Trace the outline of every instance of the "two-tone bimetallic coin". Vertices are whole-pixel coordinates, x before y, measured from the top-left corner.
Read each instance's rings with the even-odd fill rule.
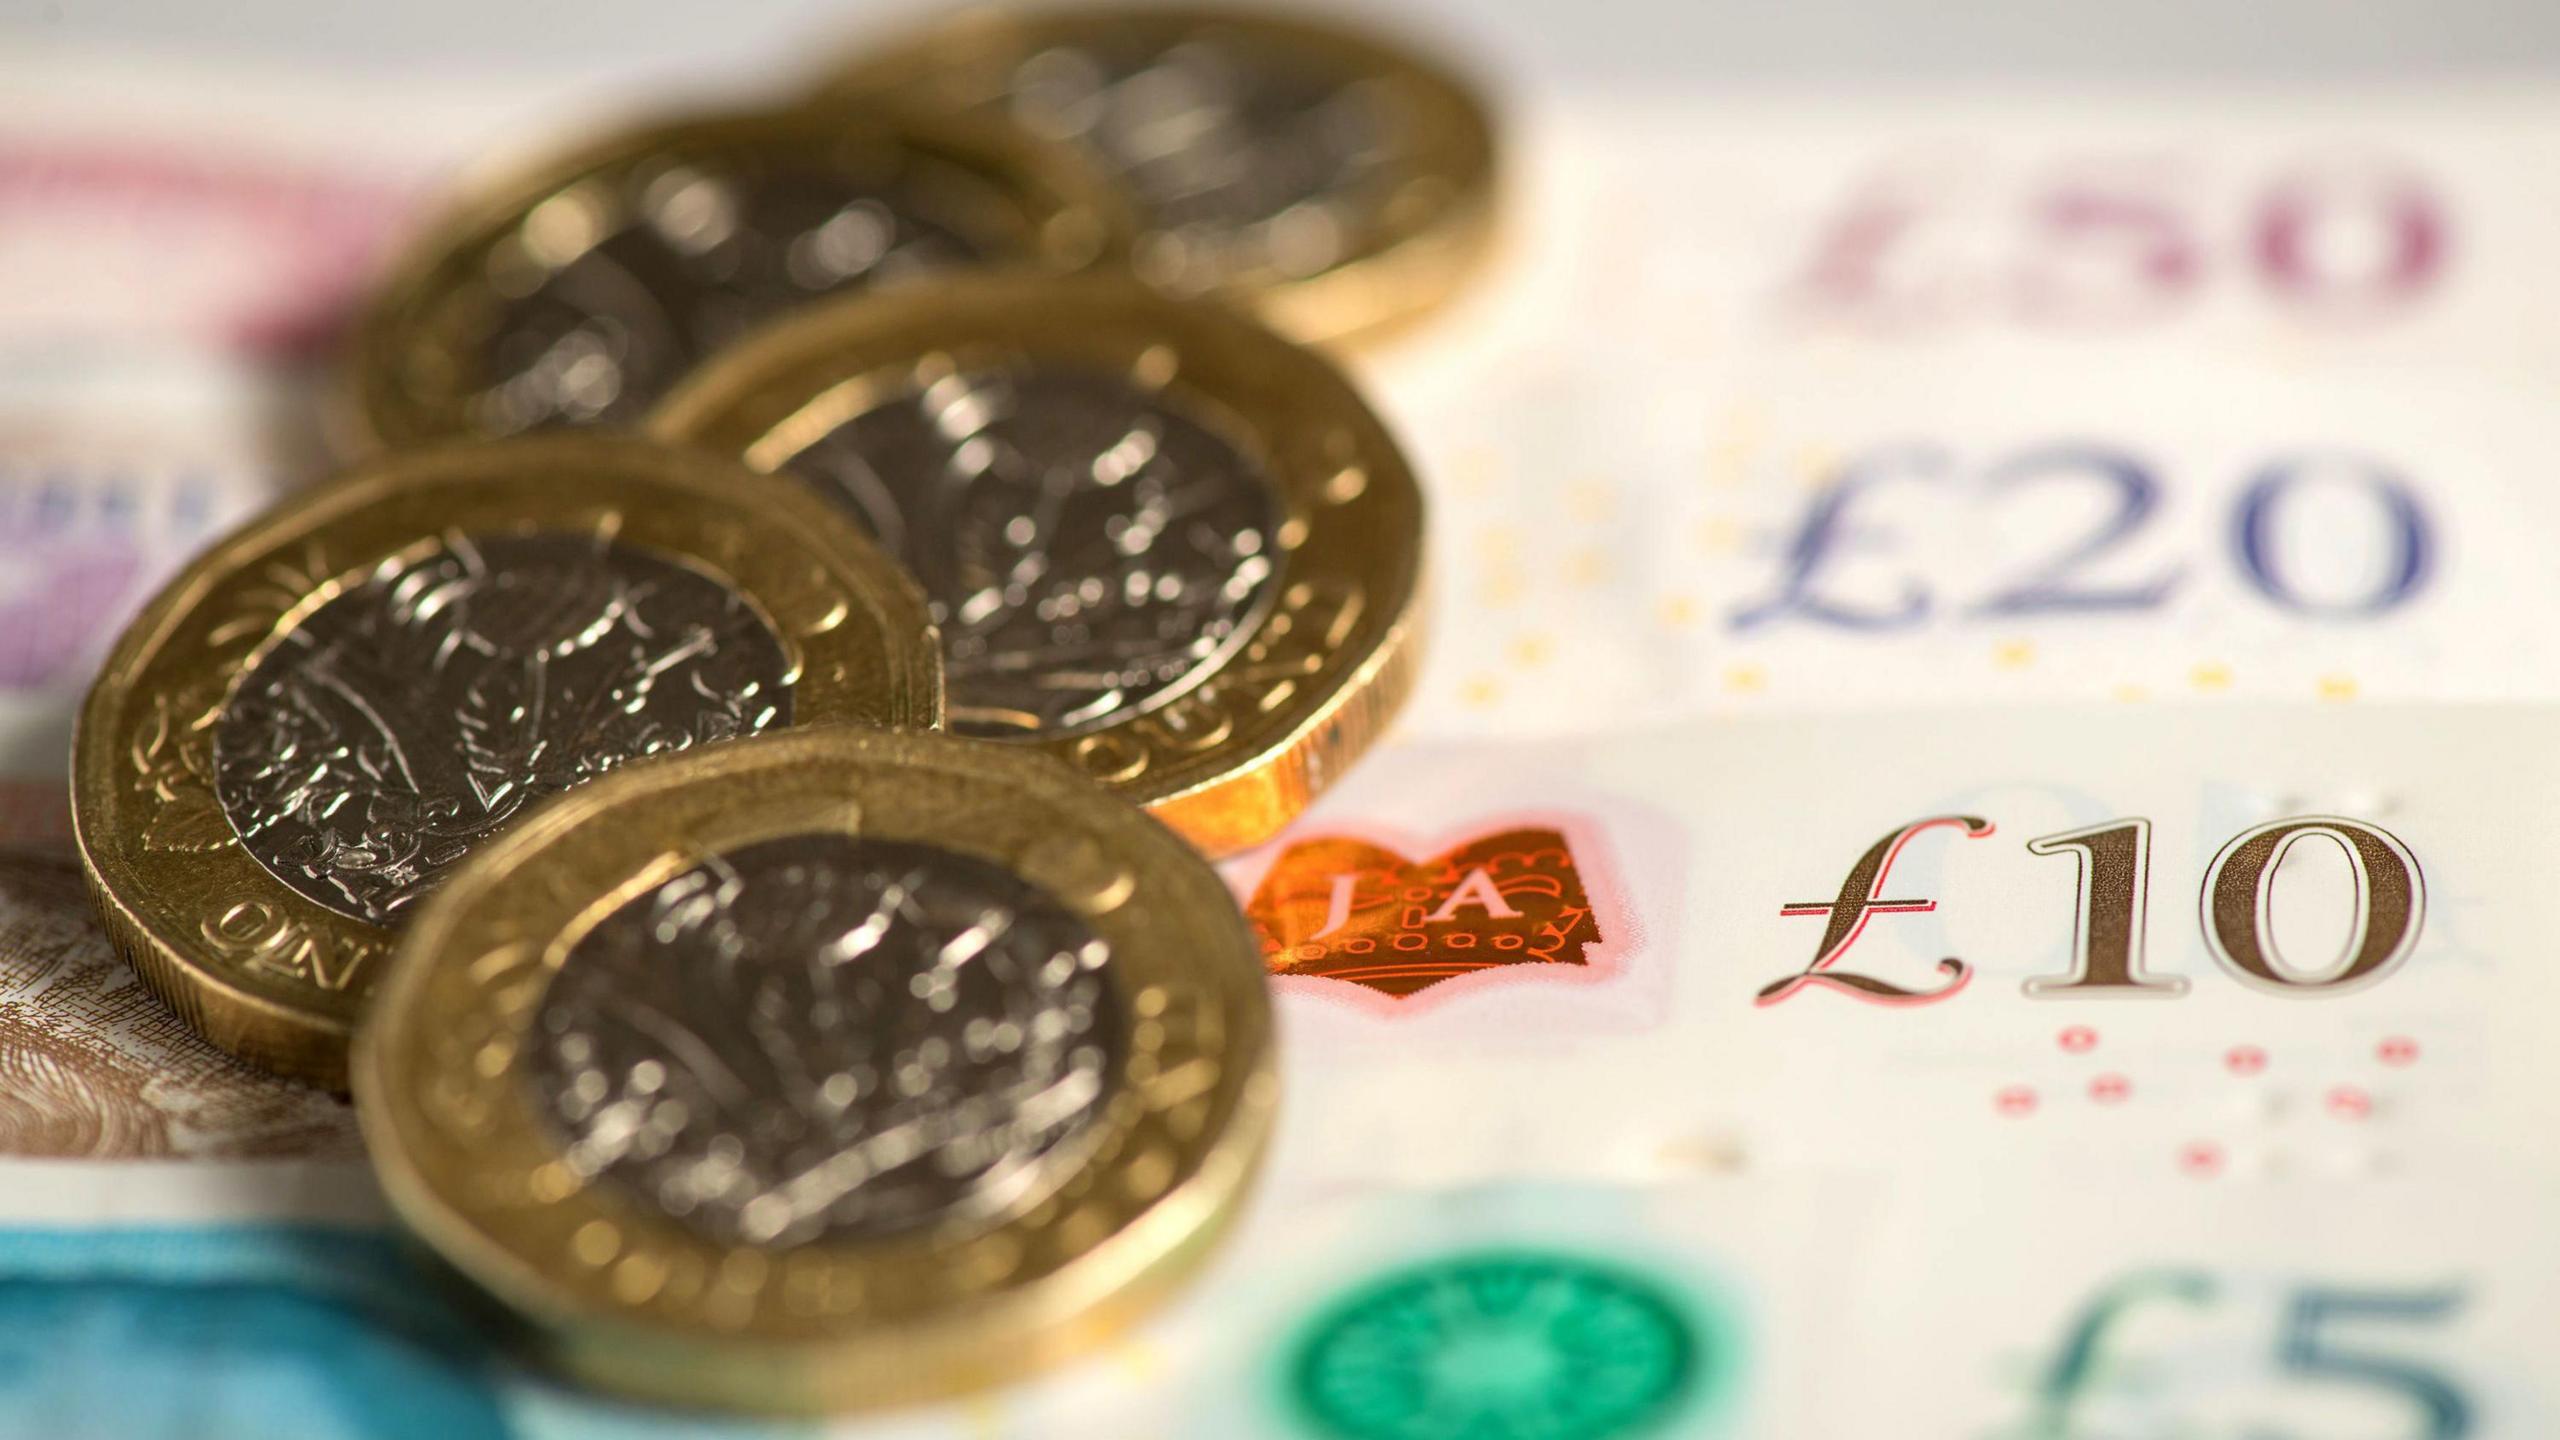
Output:
[[[384,1192],[411,1229],[523,1318],[553,1361],[588,1382],[656,1400],[800,1413],[920,1399],[1015,1377],[1088,1347],[1143,1312],[1200,1258],[1247,1185],[1271,1125],[1277,1088],[1268,997],[1251,935],[1216,871],[1170,832],[1044,755],[952,737],[833,729],[770,737],[640,765],[552,802],[466,864],[412,923],[355,1049],[354,1092]]]
[[[1267,839],[1368,746],[1408,690],[1415,656],[1423,506],[1412,472],[1378,420],[1329,362],[1214,302],[1169,300],[1132,278],[978,278],[942,280],[809,310],[714,360],[667,399],[649,423],[659,435],[743,455],[755,470],[789,472],[860,520],[920,580],[942,634],[953,730],[1038,745],[1150,810],[1214,855]]]
[[[681,118],[635,128],[473,187],[419,237],[358,323],[341,384],[341,439],[353,450],[633,419],[700,357],[755,325],[808,300],[945,267],[982,265],[1062,272],[1117,254],[1128,227],[1115,192],[1071,148],[1046,145],[1008,126],[958,117],[927,121],[866,109],[846,115],[751,113]]]
[[[154,598],[116,644],[81,713],[72,762],[75,838],[110,936],[156,993],[212,1042],[271,1070],[341,1088],[351,1026],[408,914],[462,857],[536,801],[639,757],[794,725],[831,722],[930,727],[940,721],[938,657],[920,598],[891,562],[826,504],[724,458],[603,435],[556,435],[407,452],[288,502],[216,544]]]
[[[999,114],[1032,133],[1077,145],[1119,180],[1139,213],[1142,228],[1132,258],[1142,276],[1176,294],[1220,293],[1249,300],[1274,327],[1301,340],[1328,342],[1376,331],[1435,307],[1455,291],[1488,251],[1494,216],[1494,145],[1485,107],[1462,81],[1403,47],[1329,23],[1225,10],[1111,6],[967,12],[907,41],[866,53],[829,80],[824,95],[850,100],[884,96],[945,112]]]

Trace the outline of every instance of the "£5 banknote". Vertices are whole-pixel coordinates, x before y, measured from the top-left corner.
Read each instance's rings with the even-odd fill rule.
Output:
[[[848,1440],[1178,1439],[1332,1440],[1494,1434],[1752,1436],[1825,1434],[1822,1329],[1845,1309],[1871,1215],[1868,1191],[1830,1177],[1646,1187],[1528,1183],[1446,1189],[1271,1187],[1201,1278],[1165,1313],[1086,1359],[1000,1393],[834,1422],[760,1422],[654,1410],[581,1394],[524,1366],[508,1348],[513,1331],[417,1252],[349,1216],[246,1217],[0,1226],[0,1400],[19,1433],[88,1437],[306,1435],[329,1440],[656,1440],[833,1436]]]
[[[2560,1315],[2542,1189],[2480,1198],[2441,1178],[2401,1177],[2355,1188],[2304,1175],[2228,1195],[2165,1180],[2081,1186],[1996,1165],[1908,1184],[1843,1172],[1763,1171],[1629,1186],[1530,1179],[1452,1187],[1268,1185],[1231,1241],[1163,1314],[1081,1361],[970,1400],[819,1422],[762,1422],[650,1410],[575,1392],[521,1364],[506,1325],[415,1251],[364,1225],[312,1219],[0,1227],[0,1393],[31,1434],[531,1440],[836,1437],[840,1440],[1175,1440],[1431,1440],[1458,1435],[1803,1438],[1892,1433],[1942,1440],[2092,1440],[2099,1436],[2528,1437],[2546,1432],[2554,1403],[2535,1342]]]
[[[2555,1397],[2545,1368],[2530,1358],[2560,1308],[2543,1214],[2554,1196],[2547,1184],[2416,1173],[2349,1186],[2317,1172],[2270,1179],[2243,1198],[2169,1178],[2113,1185],[2039,1183],[1996,1164],[1898,1187],[1861,1255],[1868,1269],[1841,1329],[1858,1383],[1839,1387],[1827,1434],[1915,1433],[1975,1440],[2092,1440],[2096,1437],[2481,1437],[2540,1434],[2550,1428]]]

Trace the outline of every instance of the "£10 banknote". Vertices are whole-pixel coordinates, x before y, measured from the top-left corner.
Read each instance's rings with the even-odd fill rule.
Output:
[[[2532,1101],[2552,1080],[2543,1030],[2560,1001],[2560,977],[2538,959],[2554,901],[2536,878],[2559,842],[2543,710],[2524,707],[2109,707],[1721,721],[1588,742],[1407,744],[1347,780],[1280,842],[1230,865],[1287,1006],[1294,1087],[1283,1152],[1304,1172],[1449,1184],[1512,1171],[1634,1179],[1769,1163],[1883,1167],[1907,1174],[2009,1160],[2088,1177],[2181,1177],[2208,1186],[2282,1175],[2542,1174],[2556,1156],[2534,1141]]]
[[[2546,1215],[2560,1176],[2536,1114],[2560,984],[2540,954],[2554,923],[2551,712],[2524,707],[2109,707],[1699,723],[1592,743],[1409,742],[1351,778],[1287,837],[1228,866],[1275,981],[1284,1036],[1282,1128],[1245,1222],[1178,1306],[1102,1355],[1000,1396],[843,1424],[844,1435],[1419,1436],[1472,1417],[1548,1415],[1603,1436],[2539,1435],[2554,1413],[2531,1340],[2560,1319]],[[492,1435],[705,1433],[573,1395],[518,1368],[465,1299],[378,1246],[380,1203],[318,1124],[254,1161],[9,1163],[0,1288],[26,1308],[5,1335],[29,1399],[71,1414],[104,1372],[87,1346],[153,1346],[165,1373],[255,1373],[291,1395],[362,1373],[433,1396]],[[220,1416],[254,1433],[276,1414],[247,1382]],[[113,1398],[144,1417],[182,1402],[137,1384]]]

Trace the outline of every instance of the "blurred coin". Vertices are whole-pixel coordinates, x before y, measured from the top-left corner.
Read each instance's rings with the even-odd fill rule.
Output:
[[[1176,294],[1219,292],[1248,297],[1274,327],[1300,340],[1332,342],[1424,313],[1455,292],[1486,251],[1493,213],[1493,142],[1485,107],[1463,82],[1406,49],[1328,22],[1211,9],[1099,6],[1091,8],[969,11],[920,35],[862,55],[829,81],[822,94],[845,101],[884,97],[941,111],[1000,114],[1041,137],[1075,143],[1121,181],[1142,218],[1133,260],[1144,277]]]
[[[111,937],[157,994],[213,1043],[277,1072],[343,1088],[345,1040],[399,925],[453,864],[533,802],[640,756],[782,727],[836,721],[929,727],[939,720],[938,661],[919,597],[891,563],[826,505],[728,460],[602,435],[558,435],[403,453],[277,508],[215,545],[155,598],[119,639],[81,714],[73,755],[74,833]]]
[[[531,1324],[557,1363],[591,1383],[659,1400],[789,1413],[906,1401],[1008,1379],[1093,1345],[1161,1299],[1222,1226],[1257,1162],[1277,1099],[1268,1003],[1254,942],[1219,875],[1171,833],[1046,756],[952,737],[836,729],[770,737],[635,767],[547,806],[467,864],[410,928],[355,1048],[357,1107],[385,1191],[410,1227]]]
[[[1332,365],[1215,303],[1171,301],[1128,278],[954,278],[809,310],[718,357],[673,393],[649,423],[658,434],[743,455],[756,470],[788,471],[862,521],[921,582],[943,640],[953,730],[1038,745],[1148,808],[1214,855],[1245,848],[1271,835],[1368,746],[1411,686],[1422,535],[1422,501],[1403,455]]]
[[[344,380],[343,427],[352,450],[633,419],[700,356],[757,324],[813,298],[960,265],[1072,270],[1114,250],[1126,227],[1111,189],[1071,148],[1045,145],[1005,125],[956,117],[927,122],[865,109],[844,117],[754,113],[681,118],[630,130],[474,187],[417,240],[360,320]]]

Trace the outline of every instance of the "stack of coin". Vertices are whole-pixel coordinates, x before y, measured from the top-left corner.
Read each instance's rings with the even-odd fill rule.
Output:
[[[1256,945],[1210,859],[1266,841],[1372,742],[1405,694],[1417,653],[1420,488],[1386,430],[1315,342],[1369,334],[1439,303],[1483,252],[1491,210],[1489,129],[1466,89],[1388,46],[1304,22],[1169,10],[968,17],[853,62],[789,106],[655,121],[470,188],[399,264],[356,329],[340,395],[349,469],[225,537],[152,600],[112,653],[80,719],[72,791],[78,843],[107,930],[149,986],[206,1039],[281,1074],[355,1093],[370,1151],[400,1216],[576,1376],[650,1398],[792,1412],[894,1402],[984,1385],[1073,1353],[1134,1318],[1201,1254],[1253,1174],[1276,1100],[1272,1023]]]

